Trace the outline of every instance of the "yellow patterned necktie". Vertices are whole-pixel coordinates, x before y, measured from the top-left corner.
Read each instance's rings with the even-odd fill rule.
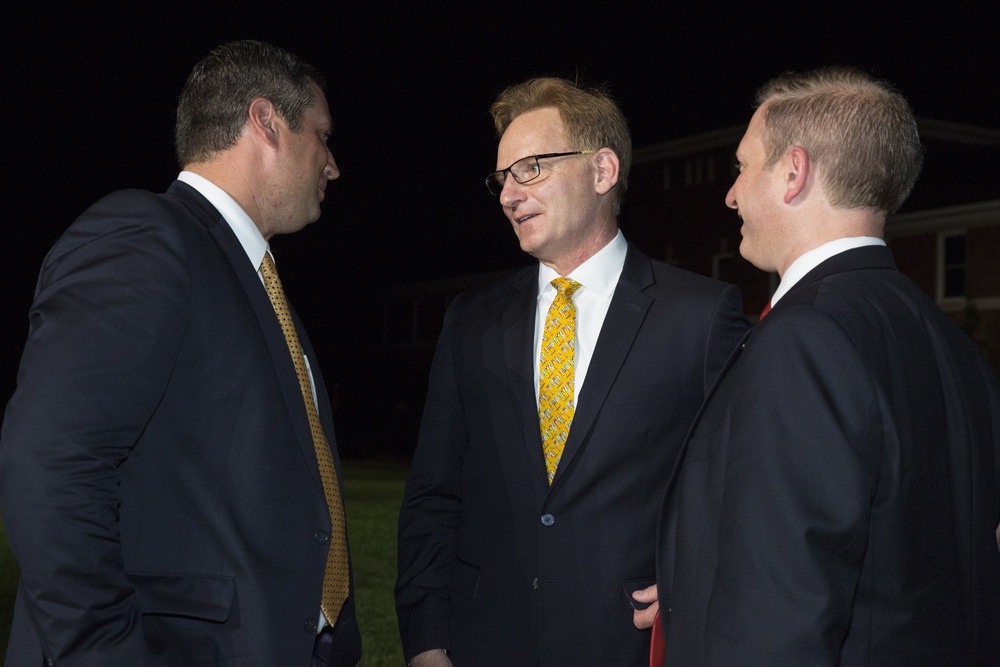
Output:
[[[266,251],[260,268],[267,292],[284,334],[294,364],[308,417],[325,496],[331,517],[332,527],[323,582],[321,609],[330,625],[334,625],[342,607],[349,594],[349,570],[344,511],[334,461],[318,415],[309,376],[301,347],[282,286],[270,254]]]
[[[574,388],[576,307],[572,299],[573,295],[582,285],[565,278],[556,278],[551,283],[558,291],[548,311],[542,338],[539,372],[539,417],[545,463],[550,486],[560,461],[574,414]]]

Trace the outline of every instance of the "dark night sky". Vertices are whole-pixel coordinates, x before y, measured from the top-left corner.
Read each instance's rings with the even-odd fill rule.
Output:
[[[922,117],[1000,128],[1000,18],[991,3],[931,2],[938,8],[917,8],[915,3],[866,3],[861,10],[839,3],[738,3],[739,11],[712,5],[686,10],[683,2],[611,3],[470,2],[460,11],[433,9],[435,3],[288,2],[248,9],[245,2],[204,2],[200,15],[184,11],[185,3],[101,3],[74,3],[68,10],[41,3],[20,3],[20,15],[1,27],[6,54],[4,79],[6,263],[0,275],[8,295],[0,354],[0,406],[13,388],[13,371],[23,342],[34,279],[46,250],[78,213],[105,193],[128,186],[163,191],[177,171],[171,146],[175,99],[192,65],[218,43],[251,36],[297,52],[325,72],[335,129],[331,147],[344,175],[329,187],[322,220],[295,236],[274,240],[288,291],[317,338],[310,319],[342,346],[355,344],[336,314],[371,284],[394,284],[506,268],[525,261],[497,205],[482,186],[482,177],[494,168],[495,141],[487,109],[504,86],[537,75],[576,76],[610,87],[629,119],[636,147],[746,122],[755,88],[782,70],[851,63],[897,84]]]

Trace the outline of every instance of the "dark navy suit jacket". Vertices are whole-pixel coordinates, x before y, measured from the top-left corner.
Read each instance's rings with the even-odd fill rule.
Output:
[[[1000,665],[1000,554],[995,533],[1000,516],[1000,388],[996,374],[973,344],[922,291],[896,269],[888,248],[864,247],[835,255],[805,276],[748,335],[722,375],[686,440],[683,462],[666,498],[659,541],[658,578],[662,622],[666,635],[666,665]]]
[[[0,443],[0,499],[7,535],[22,572],[6,665],[41,665],[43,655],[58,665],[310,665],[330,524],[302,397],[288,348],[261,281],[230,227],[203,197],[187,185],[176,181],[165,195],[125,190],[102,199],[76,221],[49,252],[40,274],[16,391],[7,408]],[[336,651],[343,664],[355,664],[361,652],[352,594],[336,626]],[[339,468],[329,401],[318,363],[312,364],[321,419]],[[316,360],[307,336],[296,320],[305,354]]]
[[[431,648],[447,648],[456,666],[648,665],[649,632],[635,629],[628,594],[653,583],[655,574],[653,536],[662,493],[688,427],[714,379],[746,328],[738,289],[651,260],[631,246],[597,343],[558,470],[550,488],[546,477],[535,397],[533,345],[537,290],[537,266],[525,269],[486,289],[460,296],[450,307],[434,361],[423,422],[400,517],[397,608],[406,658]]]

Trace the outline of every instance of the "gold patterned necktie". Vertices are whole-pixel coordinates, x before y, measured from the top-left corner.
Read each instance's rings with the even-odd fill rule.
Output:
[[[539,372],[539,417],[545,463],[550,486],[560,461],[574,414],[574,388],[576,307],[572,299],[573,294],[582,286],[578,282],[559,277],[550,282],[558,291],[548,311],[542,338]]]
[[[342,607],[349,594],[349,573],[345,518],[336,470],[329,445],[320,422],[309,376],[301,347],[282,286],[270,254],[266,251],[260,269],[267,292],[284,334],[296,371],[310,426],[325,496],[331,518],[332,527],[322,588],[321,609],[330,625],[334,625]]]

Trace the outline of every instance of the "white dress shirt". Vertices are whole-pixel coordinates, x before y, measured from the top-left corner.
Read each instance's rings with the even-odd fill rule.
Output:
[[[609,307],[623,269],[627,250],[627,243],[619,229],[615,238],[607,245],[565,277],[582,284],[572,297],[577,309],[576,336],[574,359],[574,407],[578,399]],[[548,310],[557,292],[550,282],[561,275],[542,263],[539,267],[534,343],[534,386],[537,404],[539,389],[539,368],[543,332]]]

